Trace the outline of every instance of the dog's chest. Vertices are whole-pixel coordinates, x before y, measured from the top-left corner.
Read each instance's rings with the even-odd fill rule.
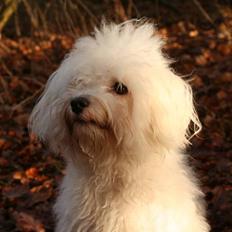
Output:
[[[130,186],[125,187],[123,181],[119,179],[114,181],[114,186],[109,185],[101,186],[101,183],[86,183],[82,184],[79,194],[78,201],[72,203],[77,205],[74,213],[76,217],[72,219],[75,220],[73,231],[84,232],[130,232],[153,231],[152,227],[154,226],[152,222],[153,221],[150,205],[143,201],[143,199],[148,197],[141,196],[144,190],[138,188],[134,189]]]
[[[56,213],[60,218],[57,232],[156,232],[178,232],[182,231],[189,232],[202,231],[193,225],[192,220],[195,220],[195,208],[194,204],[191,200],[186,200],[182,199],[182,195],[183,191],[171,188],[167,188],[167,182],[160,182],[148,178],[138,179],[130,185],[119,179],[112,182],[107,180],[107,176],[96,178],[92,182],[88,178],[84,178],[74,175],[67,174],[63,182],[62,187],[63,191],[59,197],[56,206]],[[176,179],[175,183],[179,183]]]
[[[111,198],[107,199],[106,200],[107,196],[105,196],[105,201],[99,204],[93,198],[91,206],[90,199],[89,197],[87,202],[82,205],[83,207],[79,212],[78,218],[74,231],[83,232],[131,232],[152,231],[152,220],[151,216],[152,214],[149,210],[147,206],[138,205],[134,202],[130,202],[132,199],[121,199],[121,201],[115,200]]]

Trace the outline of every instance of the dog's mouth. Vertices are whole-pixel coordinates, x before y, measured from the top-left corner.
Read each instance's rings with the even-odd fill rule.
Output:
[[[100,122],[96,120],[92,119],[86,119],[82,117],[79,116],[74,119],[74,124],[77,124],[79,126],[92,126],[97,127],[101,129],[108,129],[109,127],[110,126],[106,123]]]

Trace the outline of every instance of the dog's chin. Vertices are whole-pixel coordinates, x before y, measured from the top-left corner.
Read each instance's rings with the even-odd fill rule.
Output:
[[[100,152],[104,146],[103,146],[107,139],[109,134],[108,129],[108,127],[102,122],[96,121],[92,119],[90,120],[85,119],[81,118],[75,118],[72,125],[71,136],[73,141],[79,148],[83,153],[83,154],[87,154],[90,157],[94,157],[94,154]]]

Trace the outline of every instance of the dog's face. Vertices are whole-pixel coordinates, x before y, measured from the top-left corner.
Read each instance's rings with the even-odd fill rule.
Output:
[[[132,150],[151,146],[175,149],[183,147],[187,140],[187,132],[188,126],[191,120],[199,127],[200,125],[193,107],[191,90],[188,84],[179,77],[172,73],[168,66],[168,62],[162,55],[160,51],[160,40],[153,36],[154,30],[151,24],[136,25],[132,22],[124,24],[103,26],[102,31],[95,31],[95,37],[85,37],[77,41],[73,50],[50,79],[43,95],[33,111],[30,122],[32,130],[42,139],[48,142],[53,150],[63,150],[68,146],[78,146],[82,151],[90,154],[100,150],[104,147],[116,149],[123,148]]]
[[[91,73],[79,75],[73,78],[67,86],[67,90],[65,91],[65,95],[68,94],[65,104],[64,113],[65,126],[68,128],[67,132],[75,141],[76,139],[82,150],[91,149],[95,150],[98,148],[104,147],[107,143],[116,146],[125,141],[128,135],[132,136],[131,130],[133,127],[132,122],[133,100],[132,92],[129,88],[127,83],[112,75],[109,70],[109,72],[96,75],[96,73]]]

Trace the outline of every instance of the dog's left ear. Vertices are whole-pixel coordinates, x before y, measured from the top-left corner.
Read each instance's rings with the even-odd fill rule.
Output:
[[[164,75],[161,80],[161,84],[157,90],[157,91],[161,91],[156,95],[157,97],[155,107],[159,108],[152,111],[156,113],[152,117],[152,129],[157,141],[167,147],[183,148],[189,141],[191,137],[199,132],[201,128],[201,124],[198,118],[193,102],[193,98],[191,86],[185,81],[180,77],[175,74],[170,70],[166,70],[162,75]],[[190,129],[190,124],[192,128]]]
[[[46,142],[49,136],[49,132],[51,132],[54,130],[52,120],[51,118],[52,114],[52,102],[55,101],[54,97],[50,89],[51,89],[50,85],[52,81],[55,78],[56,74],[56,73],[52,74],[47,83],[44,91],[40,97],[35,105],[29,119],[28,129],[29,127],[30,132],[34,133],[41,141]]]
[[[47,83],[44,91],[34,107],[29,119],[28,127],[30,132],[34,133],[43,143],[48,144],[51,150],[57,153],[59,152],[57,145],[62,143],[57,142],[62,136],[62,132],[65,131],[60,129],[62,122],[59,117],[60,113],[58,110],[62,108],[62,104],[59,100],[57,96],[59,95],[60,88],[59,87],[59,81],[57,75],[58,75],[56,70],[50,77]],[[58,105],[60,107],[55,107]]]

